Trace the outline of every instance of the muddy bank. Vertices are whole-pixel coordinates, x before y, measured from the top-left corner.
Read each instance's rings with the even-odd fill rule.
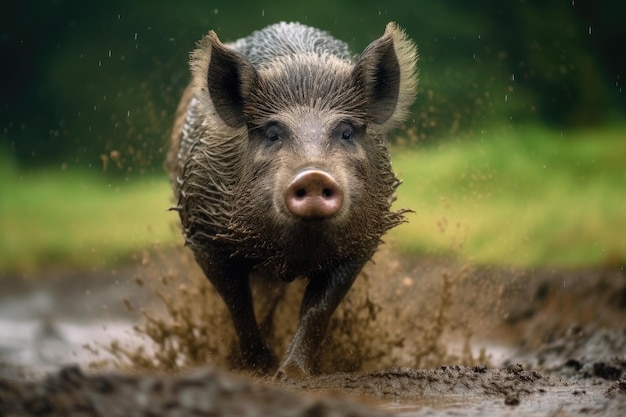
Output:
[[[444,415],[517,415],[550,416],[599,415],[623,416],[626,411],[626,380],[610,383],[571,381],[544,375],[536,371],[526,371],[517,364],[504,369],[470,368],[455,366],[432,370],[394,369],[365,374],[337,374],[308,378],[304,380],[275,382],[245,379],[213,368],[202,368],[180,375],[130,375],[105,373],[86,375],[76,367],[65,368],[41,381],[32,382],[0,380],[0,409],[4,415],[73,416],[343,416],[378,416],[400,414],[409,416]]]
[[[3,415],[72,416],[229,416],[297,416],[350,416],[361,415],[370,416],[383,415],[385,413],[347,401],[331,398],[316,398],[298,395],[264,384],[254,384],[244,379],[213,369],[203,369],[180,376],[145,375],[141,377],[116,374],[103,374],[95,376],[86,376],[77,368],[66,368],[41,383],[10,383],[4,380],[0,384],[0,405]]]
[[[165,253],[147,253],[134,264],[115,270],[47,274],[41,277],[9,277],[0,281],[0,415],[191,415],[382,415],[390,413],[408,416],[435,415],[510,415],[515,416],[626,415],[626,275],[621,265],[584,269],[525,270],[479,267],[437,258],[405,259],[384,250],[368,265],[334,317],[318,363],[319,375],[302,380],[273,381],[269,376],[245,375],[239,371],[231,324],[224,307],[186,252],[174,251]],[[303,284],[292,285],[268,321],[267,335],[280,356],[294,330]],[[74,368],[57,369],[69,363],[81,365],[80,371]],[[262,301],[256,315],[265,318]],[[257,297],[272,297],[257,290]]]

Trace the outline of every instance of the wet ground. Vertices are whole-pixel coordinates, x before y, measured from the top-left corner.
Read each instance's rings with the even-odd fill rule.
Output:
[[[482,267],[431,257],[408,260],[383,249],[368,266],[334,317],[318,364],[319,375],[302,380],[276,380],[239,370],[230,322],[220,301],[185,251],[148,252],[124,267],[83,272],[51,271],[31,277],[9,276],[0,278],[0,416],[9,415],[353,415],[435,416],[440,415],[533,416],[626,415],[626,270],[619,262],[586,269],[519,270],[511,268]],[[301,284],[291,286],[275,313],[267,334],[279,355],[284,350],[295,327]],[[267,302],[260,302],[258,317],[265,317]],[[273,296],[258,292],[257,297]]]

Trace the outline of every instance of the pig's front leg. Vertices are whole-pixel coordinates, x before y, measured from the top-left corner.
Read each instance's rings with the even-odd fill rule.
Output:
[[[303,298],[300,314],[300,321],[294,337],[276,374],[277,378],[289,377],[296,378],[307,376],[312,373],[314,362],[320,345],[325,335],[331,316],[352,285],[364,264],[366,260],[350,260],[344,261],[325,273],[311,276]]]
[[[200,258],[199,263],[203,268],[207,277],[213,284],[224,301],[230,313],[239,342],[242,359],[247,367],[265,373],[273,372],[276,368],[277,361],[272,351],[263,338],[254,314],[253,302],[249,279],[249,268],[236,261],[218,262]]]

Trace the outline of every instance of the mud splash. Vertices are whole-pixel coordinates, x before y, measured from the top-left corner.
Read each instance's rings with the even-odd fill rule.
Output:
[[[324,374],[339,372],[365,372],[394,366],[415,367],[436,367],[443,363],[455,363],[469,366],[488,363],[486,349],[473,349],[470,343],[474,330],[469,324],[482,315],[494,312],[490,307],[459,314],[457,304],[464,302],[462,292],[473,272],[472,268],[430,260],[409,267],[406,261],[392,255],[389,249],[382,249],[366,267],[334,315],[317,364],[317,373]],[[106,349],[118,359],[117,366],[168,371],[180,370],[209,363],[236,369],[241,366],[231,321],[223,301],[201,272],[188,252],[182,252],[156,283],[138,275],[134,281],[156,295],[162,304],[148,308],[137,308],[130,302],[125,302],[130,311],[140,311],[144,321],[135,328],[139,336],[152,342],[149,350],[128,348],[116,340]],[[296,329],[300,303],[306,283],[299,279],[282,291],[282,287],[270,289],[253,280],[256,314],[267,339],[280,358],[284,353]],[[501,298],[498,288],[489,288],[495,300]],[[483,285],[483,294],[489,286]]]

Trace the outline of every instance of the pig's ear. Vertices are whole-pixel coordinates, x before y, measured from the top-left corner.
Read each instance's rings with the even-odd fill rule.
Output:
[[[199,48],[192,54],[191,64],[197,96],[205,106],[212,107],[222,120],[230,127],[237,128],[245,125],[245,118],[243,110],[246,96],[256,75],[256,71],[243,55],[221,43],[215,32],[211,31],[199,44]]]
[[[363,88],[367,104],[367,112],[371,121],[388,129],[400,123],[405,119],[416,96],[417,78],[416,66],[417,62],[417,51],[415,45],[395,23],[391,22],[386,27],[384,35],[370,44],[363,52],[357,60],[354,71],[357,82]]]

